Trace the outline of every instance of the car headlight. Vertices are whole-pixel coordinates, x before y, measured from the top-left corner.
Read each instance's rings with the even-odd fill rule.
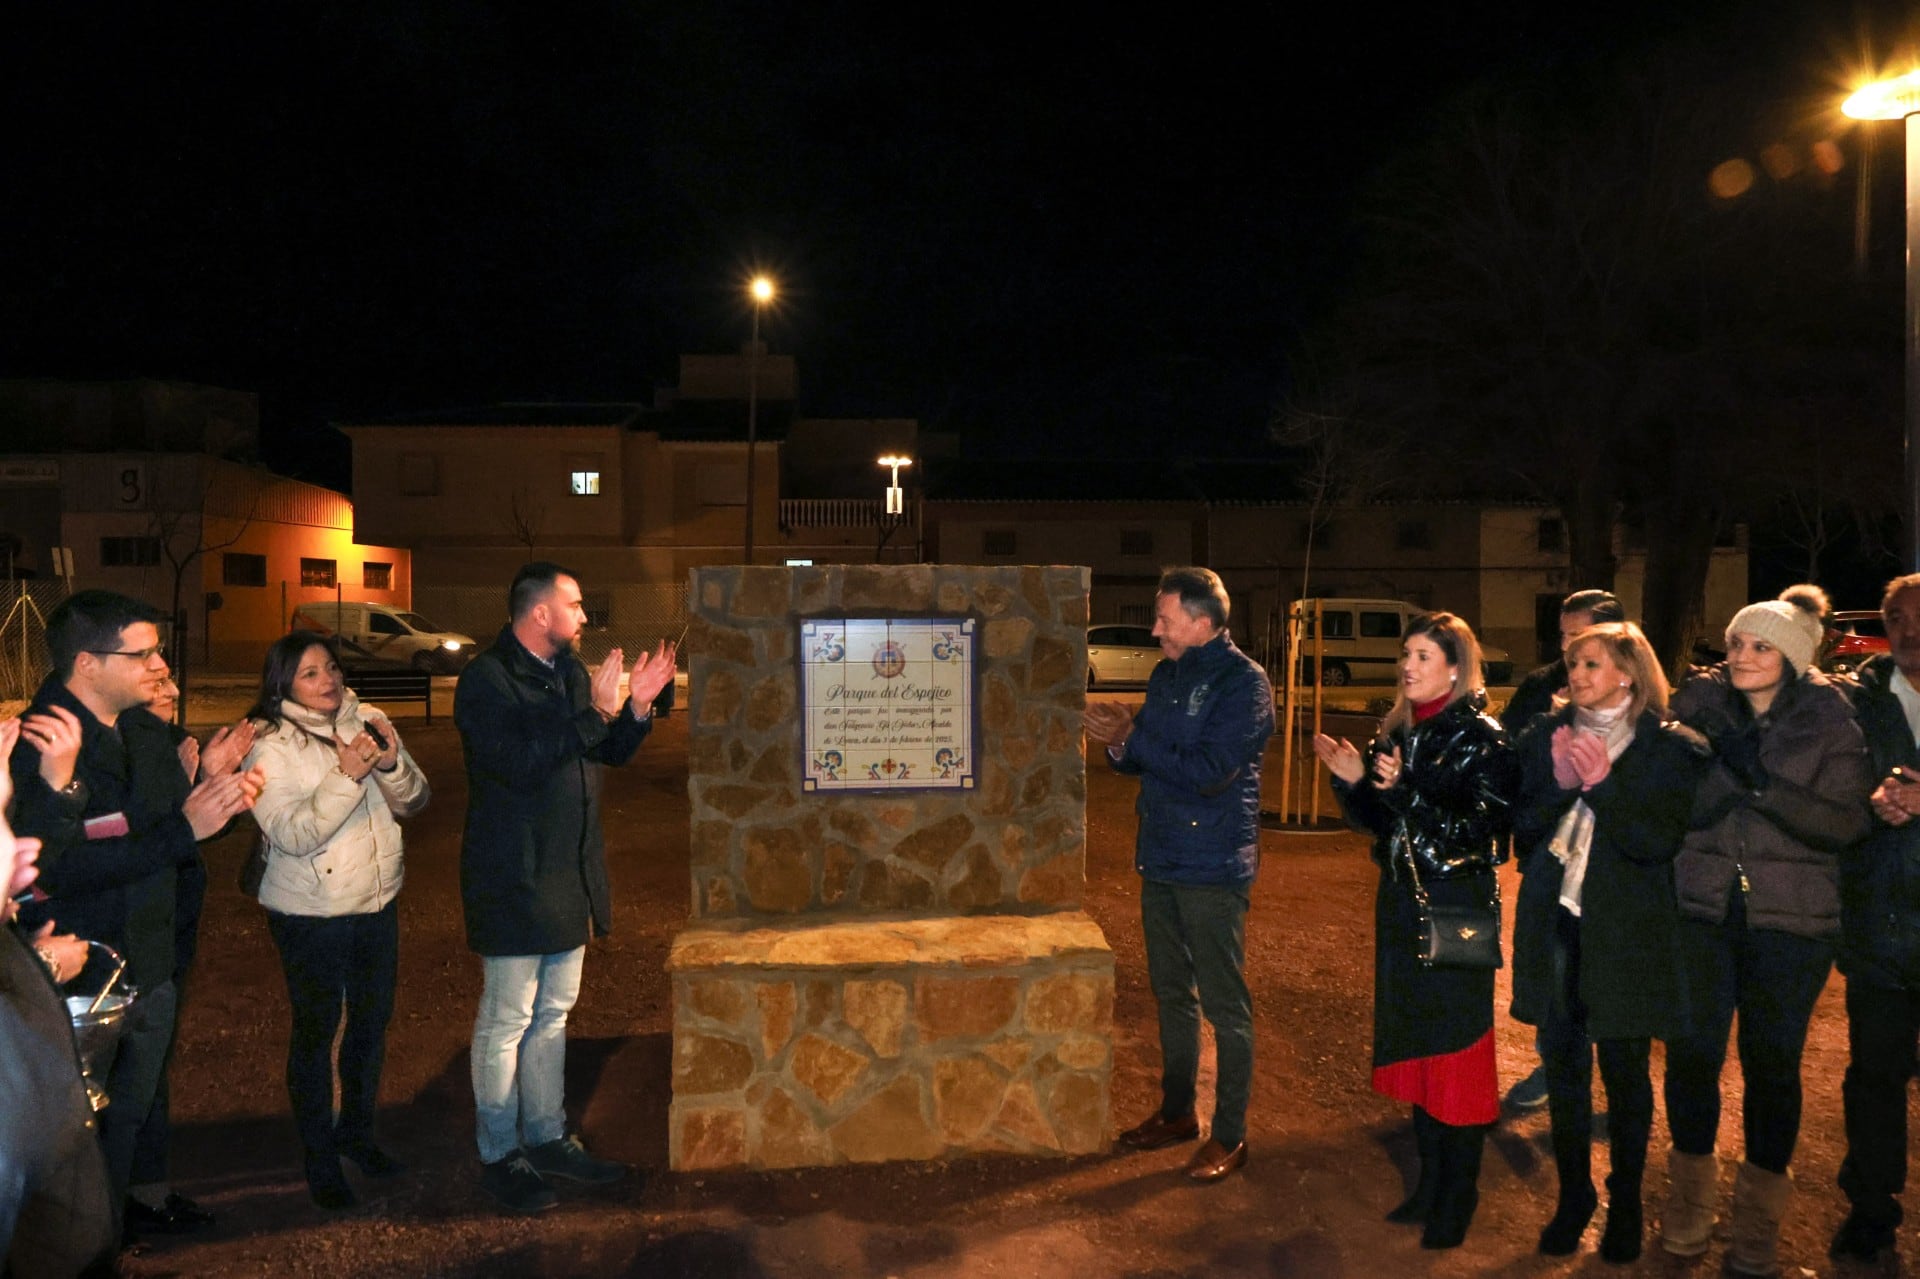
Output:
[[[448,652],[458,652],[462,646],[460,642],[455,640],[446,640],[441,642],[441,647]]]

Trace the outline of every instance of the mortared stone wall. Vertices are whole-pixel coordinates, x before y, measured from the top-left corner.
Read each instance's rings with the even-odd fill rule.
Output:
[[[1089,571],[1083,568],[882,565],[695,569],[690,634],[691,926],[673,941],[674,1058],[668,1153],[674,1169],[763,1168],[924,1159],[979,1152],[1078,1154],[1105,1148],[1112,1055],[1113,957],[1097,925],[1083,912],[1085,761],[1080,722],[1085,694]],[[971,615],[979,625],[974,789],[812,794],[802,788],[797,622],[808,617]]]

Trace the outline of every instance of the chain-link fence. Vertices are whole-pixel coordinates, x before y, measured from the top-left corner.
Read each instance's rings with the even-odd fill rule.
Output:
[[[677,641],[686,626],[688,615],[685,586],[663,584],[616,585],[585,591],[582,600],[588,614],[588,626],[580,638],[580,655],[588,662],[598,661],[615,646],[623,649],[628,660],[664,641]],[[471,635],[483,648],[490,645],[506,621],[506,590],[498,587],[416,586],[413,593],[413,610],[429,620],[436,628]]]
[[[67,595],[66,586],[58,580],[0,581],[0,701],[29,700],[43,681],[50,668],[45,632],[45,619]]]

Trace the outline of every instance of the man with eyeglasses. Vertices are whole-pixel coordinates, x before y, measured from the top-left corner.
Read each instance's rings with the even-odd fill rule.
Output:
[[[207,1224],[212,1218],[177,1193],[156,1205],[126,1201],[137,1141],[161,1084],[171,1049],[176,1019],[177,895],[182,870],[199,869],[199,845],[252,805],[261,785],[257,773],[226,772],[191,787],[167,730],[146,709],[170,674],[160,646],[157,609],[115,592],[92,590],[71,595],[48,618],[46,636],[52,670],[25,715],[9,765],[17,796],[16,833],[41,839],[40,876],[21,918],[31,926],[55,918],[61,931],[106,943],[120,952],[141,997],[133,1004],[106,1088],[110,1100],[99,1124],[115,1209],[136,1228],[172,1231]]]

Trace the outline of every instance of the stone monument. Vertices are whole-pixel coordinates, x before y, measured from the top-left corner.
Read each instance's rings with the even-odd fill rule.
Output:
[[[999,1152],[1068,1155],[1105,1148],[1111,1063],[1112,952],[1081,904],[1084,882],[1085,767],[1080,720],[1085,698],[1089,571],[1076,567],[873,566],[699,568],[693,572],[690,676],[691,924],[671,945],[674,1027],[670,1162],[675,1169],[774,1168]]]

